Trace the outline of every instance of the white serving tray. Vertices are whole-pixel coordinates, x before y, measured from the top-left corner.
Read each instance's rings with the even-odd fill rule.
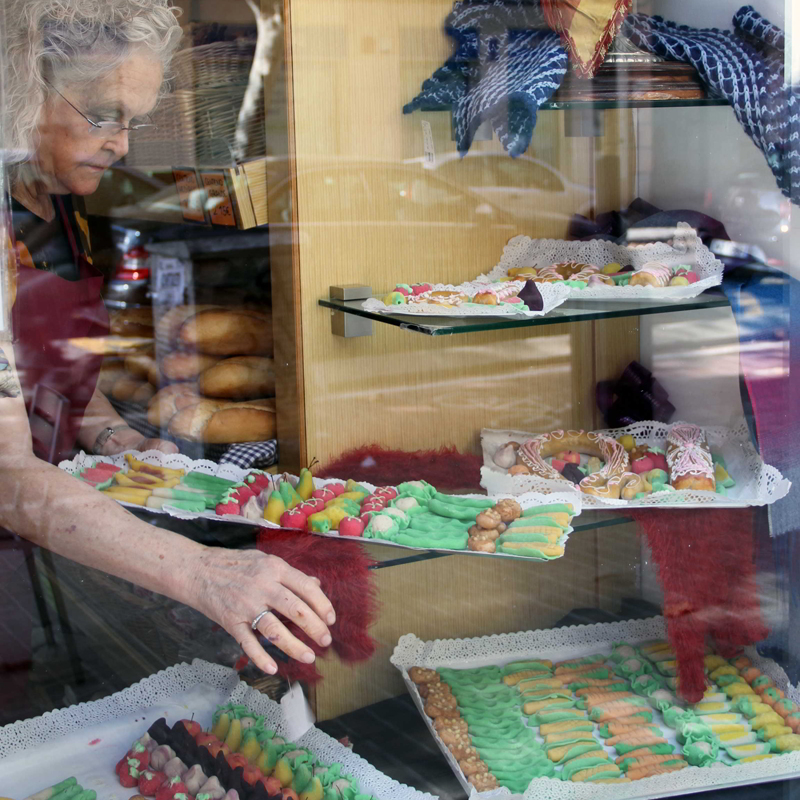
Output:
[[[474,304],[449,308],[430,303],[418,303],[387,306],[378,298],[370,298],[362,303],[362,309],[373,313],[405,315],[415,317],[456,317],[460,318],[471,317],[524,317],[533,318],[543,316],[562,304],[570,297],[570,288],[560,284],[537,284],[543,300],[543,308],[540,312],[515,308],[513,304],[502,304],[494,306]],[[473,296],[478,292],[487,290],[487,281],[478,279],[457,285],[445,284],[433,284],[431,291],[457,291]]]
[[[587,263],[602,267],[610,263],[640,267],[651,261],[657,261],[673,267],[688,263],[698,275],[699,281],[688,286],[663,288],[631,286],[604,286],[579,289],[570,287],[569,300],[639,302],[675,302],[692,298],[721,283],[724,266],[705,246],[690,226],[685,223],[679,223],[682,234],[675,247],[663,243],[629,247],[598,239],[584,242],[546,239],[532,239],[526,236],[515,236],[505,246],[500,262],[487,274],[479,277],[477,281],[494,282],[507,276],[509,268],[522,267],[544,268],[553,264],[568,261]]]
[[[162,466],[189,471],[198,471],[232,480],[240,481],[253,470],[240,468],[230,465],[220,465],[204,460],[194,460],[182,455],[172,454],[168,455],[158,451],[149,451],[142,453],[130,451],[140,460],[155,466]],[[163,514],[182,519],[209,519],[222,522],[249,525],[254,527],[275,530],[281,527],[265,520],[249,520],[242,516],[228,515],[220,516],[209,510],[200,513],[181,510],[168,506],[158,509],[117,501],[125,507],[143,510],[155,514]],[[324,534],[313,534],[323,537],[377,544],[407,550],[426,552],[433,551],[453,554],[532,561],[549,561],[557,559],[539,559],[518,555],[480,553],[467,550],[450,550],[439,548],[418,548],[379,539],[365,539],[361,537],[344,537],[335,532]],[[563,492],[544,495],[531,492],[515,498],[524,509],[539,505],[561,502],[573,504],[575,517],[581,513],[583,496],[578,492]],[[59,467],[70,474],[78,474],[87,464],[100,461],[122,466],[126,464],[124,453],[108,457],[90,456],[81,451],[73,460],[60,462]],[[322,488],[330,484],[347,482],[336,479],[320,479],[314,478],[314,488]],[[359,482],[372,493],[377,487],[370,483]],[[493,498],[498,501],[513,495],[506,493]],[[465,497],[485,498],[486,495],[473,494]],[[571,528],[565,532],[563,542],[565,545]],[[289,475],[290,479],[296,484],[297,477]]]
[[[186,472],[197,471],[238,482],[242,481],[245,476],[257,470],[253,468],[240,468],[230,464],[220,464],[207,460],[195,460],[180,454],[167,454],[154,450],[149,450],[144,452],[128,451],[112,456],[94,456],[81,451],[71,460],[66,460],[59,463],[59,468],[76,476],[84,467],[96,462],[110,463],[122,467],[126,466],[125,455],[131,453],[139,460],[152,465],[185,470]],[[202,512],[190,512],[167,506],[161,509],[148,508],[144,506],[117,501],[125,507],[142,510],[159,515],[166,515],[182,519],[210,519],[223,522],[232,522],[259,527],[275,527],[263,520],[249,520],[241,516],[220,516],[210,510]]]
[[[791,488],[791,482],[783,477],[777,469],[764,463],[752,444],[746,421],[734,427],[704,427],[711,448],[725,458],[728,471],[737,484],[724,495],[706,491],[685,490],[652,494],[639,500],[606,499],[583,493],[578,488],[567,490],[572,494],[581,496],[584,508],[603,509],[640,508],[737,508],[772,504],[786,496]],[[565,492],[565,480],[548,480],[529,475],[511,476],[495,465],[492,458],[497,448],[509,441],[523,442],[538,435],[519,431],[483,429],[481,435],[484,465],[481,469],[481,484],[490,494],[503,493],[518,495],[533,491],[545,494],[554,491]],[[616,439],[623,434],[632,434],[638,443],[646,443],[664,448],[668,431],[672,424],[646,421],[623,428],[596,431]]]
[[[256,714],[264,716],[266,726],[288,737],[281,706],[240,680],[233,669],[196,659],[190,664],[182,664],[166,669],[106,698],[65,708],[0,728],[0,784],[3,794],[18,800],[72,776],[86,789],[94,789],[102,800],[127,800],[135,791],[120,786],[113,768],[130,746],[160,717],[165,717],[170,725],[191,715],[207,729],[217,705],[232,702],[245,705]],[[363,791],[371,793],[383,800],[433,800],[433,796],[396,782],[374,768],[369,763],[317,728],[313,727],[295,742],[311,751],[324,763],[342,762],[345,772],[355,777]]]
[[[400,637],[390,661],[401,672],[409,693],[446,759],[467,793],[482,800],[512,797],[510,791],[505,788],[479,793],[468,783],[457,762],[441,740],[423,709],[425,703],[407,673],[412,666],[419,666],[433,669],[441,667],[461,669],[503,664],[523,659],[542,658],[559,661],[610,650],[611,643],[624,641],[633,644],[653,639],[666,639],[666,624],[663,616],[650,619],[569,627],[462,639],[423,641],[412,633]],[[594,785],[560,781],[552,778],[533,779],[524,795],[525,800],[641,800],[763,783],[800,777],[800,752],[783,755],[779,758],[717,769],[688,767],[675,773],[643,779],[627,784]],[[791,685],[783,669],[773,661],[760,657],[754,648],[746,648],[745,652],[757,668],[772,678],[791,700],[800,704],[800,687]],[[654,716],[666,734],[669,730],[655,711]]]

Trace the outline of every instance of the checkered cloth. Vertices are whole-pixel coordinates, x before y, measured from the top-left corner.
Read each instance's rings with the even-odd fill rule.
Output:
[[[242,444],[229,445],[226,451],[219,460],[219,464],[230,464],[242,468],[265,468],[277,463],[277,439],[268,441]]]
[[[455,5],[445,24],[445,31],[454,41],[454,54],[423,84],[421,93],[403,108],[406,115],[416,110],[453,110],[457,147],[463,155],[469,150],[478,127],[487,119],[510,156],[519,156],[528,149],[536,123],[538,109],[560,86],[567,69],[567,56],[558,36],[547,28],[537,2],[529,0],[464,0]]]
[[[695,29],[641,14],[629,15],[621,29],[637,46],[667,59],[692,63],[714,96],[726,99],[733,107],[737,118],[748,135],[764,154],[782,192],[794,202],[800,204],[800,102],[797,91],[785,83],[784,68],[784,33],[749,6],[743,6],[733,18],[734,32],[714,29]]]
[[[223,464],[232,464],[241,468],[265,469],[277,463],[278,446],[276,440],[242,444],[224,445],[213,445],[191,442],[170,436],[166,431],[154,426],[148,421],[146,410],[139,405],[110,399],[112,405],[128,424],[148,438],[160,438],[175,442],[181,453],[195,459],[207,459]]]

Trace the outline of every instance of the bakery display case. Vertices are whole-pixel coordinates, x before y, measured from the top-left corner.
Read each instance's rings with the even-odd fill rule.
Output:
[[[800,645],[797,633],[795,310],[798,225],[795,17],[789,0],[744,6],[720,0],[695,8],[668,0],[236,0],[64,1],[59,9],[31,0],[40,29],[14,29],[12,6],[1,11],[10,44],[4,67],[4,322],[21,382],[0,404],[24,398],[35,460],[8,446],[0,551],[0,665],[0,795],[16,800],[119,798],[365,800],[520,796],[525,798],[792,797],[800,791]],[[117,99],[113,121],[49,48],[54,20],[65,42],[80,22],[125,39],[131,19],[150,30],[149,45],[134,39],[86,84]],[[54,124],[49,104],[64,100],[84,119],[103,159],[77,165],[93,177],[48,182]],[[42,44],[43,105],[29,154],[15,150],[22,35]],[[28,294],[26,275],[68,274],[71,255],[91,272],[101,299],[67,311]],[[52,198],[53,219],[22,187],[29,170]],[[311,632],[321,607],[318,592],[331,601],[336,619]],[[39,502],[14,457],[43,478]],[[51,334],[37,362],[30,329]],[[125,77],[134,63],[137,91],[129,95]],[[97,389],[79,402],[72,383]],[[148,93],[148,58],[159,67]]]

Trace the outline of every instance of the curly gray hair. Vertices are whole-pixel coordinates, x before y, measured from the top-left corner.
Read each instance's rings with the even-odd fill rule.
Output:
[[[6,57],[5,101],[3,105],[3,127],[6,151],[26,158],[32,153],[39,116],[47,95],[46,79],[58,87],[92,82],[117,67],[136,50],[150,51],[163,65],[166,79],[169,63],[179,44],[182,32],[176,16],[179,11],[170,5],[170,0],[0,0],[2,7],[1,25]]]

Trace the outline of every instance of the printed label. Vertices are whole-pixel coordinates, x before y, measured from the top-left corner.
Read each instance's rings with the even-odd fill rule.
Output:
[[[205,222],[205,216],[201,205],[197,208],[196,197],[194,203],[192,197],[193,193],[198,193],[199,187],[197,176],[194,170],[189,170],[173,169],[173,175],[179,196],[183,218],[188,221]]]
[[[424,158],[424,167],[430,169],[435,167],[436,163],[436,159],[434,143],[432,131],[430,123],[423,119],[421,123],[423,134]]]

